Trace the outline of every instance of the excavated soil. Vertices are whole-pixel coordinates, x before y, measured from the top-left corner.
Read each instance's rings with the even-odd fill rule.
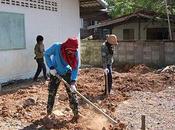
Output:
[[[117,121],[118,123],[114,125],[105,117],[83,101],[83,100],[79,98],[80,108],[80,112],[82,116],[77,123],[71,123],[72,113],[68,105],[68,99],[65,90],[64,86],[61,84],[56,97],[54,108],[55,112],[59,113],[58,116],[51,118],[52,119],[45,118],[46,114],[46,110],[48,91],[48,83],[43,84],[42,82],[37,83],[27,82],[22,84],[16,84],[9,86],[3,87],[3,93],[0,97],[0,130],[46,130],[50,129],[71,130],[124,130],[128,129],[128,122],[123,123],[122,118],[120,122],[120,119],[116,115],[117,109],[119,105],[128,100],[132,99],[132,92],[141,92],[145,93],[149,92],[153,93],[157,93],[168,88],[170,86],[174,86],[174,79],[172,74],[164,73],[157,74],[153,72],[153,70],[143,65],[139,65],[129,69],[127,73],[119,73],[113,70],[113,85],[112,94],[106,98],[103,94],[104,90],[104,77],[103,70],[98,68],[88,68],[80,70],[79,76],[77,84],[77,89],[80,93],[86,97],[94,103],[105,112]],[[20,89],[14,89],[16,88],[22,88]]]

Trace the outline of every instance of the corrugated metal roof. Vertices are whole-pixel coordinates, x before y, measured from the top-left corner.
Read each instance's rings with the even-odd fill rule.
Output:
[[[79,0],[80,4],[80,17],[82,18],[88,15],[96,15],[96,11],[97,12],[107,9],[108,4],[103,0]]]
[[[106,9],[107,7],[107,3],[103,0],[79,0],[80,2],[80,8],[84,9],[89,8],[91,8],[96,9],[94,8],[99,9]]]

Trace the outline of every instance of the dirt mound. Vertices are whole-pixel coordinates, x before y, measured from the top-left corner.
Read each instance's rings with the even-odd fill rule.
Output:
[[[129,70],[134,72],[123,73],[113,72],[113,89],[115,93],[115,98],[119,100],[120,101],[125,100],[126,96],[124,93],[124,92],[135,91],[150,91],[155,92],[160,91],[164,89],[169,85],[172,85],[173,83],[173,78],[172,80],[173,75],[168,73],[163,73],[159,74],[153,73],[151,68],[144,66],[146,65],[138,65]],[[79,75],[78,85],[79,91],[85,94],[92,99],[97,99],[98,97],[99,94],[100,96],[103,92],[104,88],[104,77],[103,70],[98,68],[93,68],[89,69],[84,69],[80,71],[80,77]]]
[[[160,74],[148,73],[144,74],[134,73],[127,73],[123,74],[117,74],[113,76],[114,78],[114,83],[113,83],[115,87],[114,89],[116,89],[122,92],[140,91],[145,91],[158,92],[164,90],[166,87],[174,84],[174,80],[172,78],[173,75],[171,74]]]
[[[80,111],[84,116],[84,119],[80,120],[80,122],[76,124],[72,124],[69,120],[72,118],[72,113],[69,109],[68,102],[68,98],[63,97],[68,95],[65,92],[65,88],[61,84],[57,93],[57,97],[55,102],[54,109],[62,110],[63,115],[55,119],[49,121],[45,119],[47,102],[48,94],[48,88],[46,84],[45,85],[36,83],[26,84],[28,87],[27,89],[21,89],[17,91],[10,94],[5,94],[0,97],[0,110],[2,110],[0,113],[0,126],[6,126],[8,125],[16,127],[13,123],[18,120],[21,124],[25,124],[24,126],[18,124],[20,129],[22,128],[35,129],[39,127],[45,129],[50,126],[53,129],[69,130],[73,129],[80,130],[86,130],[89,125],[89,130],[96,130],[100,129],[107,130],[125,130],[125,125],[120,122],[115,126],[110,126],[110,124],[102,115],[98,113],[94,110],[79,97]],[[126,92],[136,91],[151,91],[155,92],[160,91],[164,89],[168,86],[174,83],[171,74],[166,73],[156,74],[150,71],[150,69],[142,65],[141,65],[131,69],[141,73],[123,73],[113,72],[113,83],[112,94],[106,98],[103,94],[104,92],[104,76],[103,69],[98,68],[84,69],[80,70],[80,71],[77,83],[77,90],[86,97],[98,106],[105,112],[113,118],[115,119],[115,111],[120,102],[127,100],[129,97]],[[101,126],[99,122],[103,122]],[[9,129],[5,127],[4,129]]]
[[[39,129],[48,130],[46,129],[77,130],[87,130],[85,129],[94,130],[100,130],[104,127],[107,130],[114,128],[116,126],[111,126],[107,119],[102,115],[96,112],[98,111],[93,110],[91,106],[90,106],[80,99],[79,98],[80,104],[80,112],[83,114],[84,118],[80,120],[77,124],[71,123],[72,113],[70,109],[68,102],[68,98],[65,98],[65,100],[60,100],[60,96],[66,95],[64,86],[62,84],[60,85],[54,107],[55,110],[62,110],[63,115],[52,119],[45,118],[46,114],[47,99],[48,93],[48,88],[46,85],[34,84],[29,84],[29,88],[25,89],[21,89],[17,91],[10,94],[5,94],[0,97],[0,109],[2,110],[0,113],[0,126],[5,126],[1,129],[8,129],[6,123],[12,129],[17,129],[16,122],[17,121],[21,122],[18,127],[20,129],[29,129],[27,130]],[[101,108],[105,110],[111,117],[114,113],[110,112],[111,108],[109,102],[103,98],[102,93],[103,88],[100,80],[97,80],[103,78],[103,74],[99,69],[89,70],[84,70],[80,72],[80,78],[78,82],[78,90],[84,95]],[[114,103],[112,108],[114,108],[119,101],[124,100],[124,97],[120,96],[119,98],[117,94],[118,99]],[[98,76],[94,75],[93,79],[93,72],[102,76]],[[113,97],[107,98],[114,101]]]
[[[140,65],[133,66],[131,69],[130,68],[128,72],[135,73],[145,74],[146,73],[154,71],[153,70],[145,65],[144,64],[140,64]]]

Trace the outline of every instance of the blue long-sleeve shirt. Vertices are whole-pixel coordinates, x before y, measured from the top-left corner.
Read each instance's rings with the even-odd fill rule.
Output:
[[[79,55],[77,50],[76,55],[76,56],[78,63],[76,68],[74,69],[72,69],[70,65],[64,60],[61,54],[61,45],[60,43],[56,43],[54,44],[50,47],[50,48],[46,50],[44,55],[46,60],[46,63],[49,68],[53,66],[56,70],[57,72],[60,76],[66,74],[68,70],[71,70],[71,80],[75,80],[76,82],[78,74],[79,62]]]

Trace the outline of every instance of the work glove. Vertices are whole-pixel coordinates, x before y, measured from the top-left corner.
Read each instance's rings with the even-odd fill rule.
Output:
[[[104,71],[105,74],[108,74],[109,72],[108,68],[105,68]]]
[[[51,67],[50,70],[50,74],[54,76],[56,76],[57,72],[55,68],[54,70],[54,67]]]
[[[76,86],[74,84],[70,86],[70,89],[72,93],[76,93]]]

